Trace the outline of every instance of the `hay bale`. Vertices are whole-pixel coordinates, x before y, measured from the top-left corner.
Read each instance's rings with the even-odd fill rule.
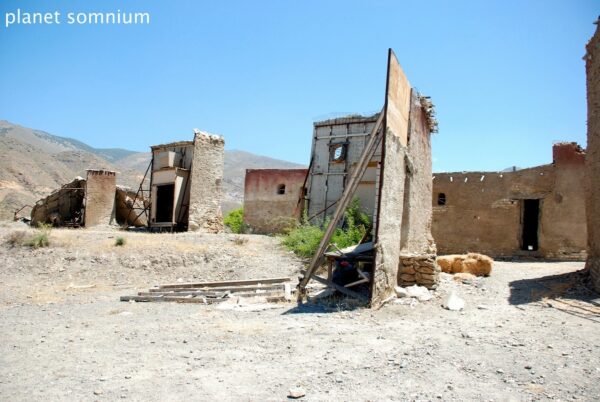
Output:
[[[493,259],[487,256],[477,253],[469,253],[465,255],[453,255],[441,256],[437,258],[437,262],[443,272],[452,274],[459,273],[469,273],[478,276],[489,276],[491,273],[493,263]]]
[[[461,257],[458,255],[447,255],[445,256],[441,256],[437,257],[437,263],[441,270],[446,273],[453,273],[453,269],[452,268],[454,261],[457,257]]]

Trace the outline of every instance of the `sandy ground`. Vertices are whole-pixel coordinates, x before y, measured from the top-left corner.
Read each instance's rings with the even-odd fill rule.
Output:
[[[119,302],[119,297],[163,282],[283,276],[296,277],[302,263],[280,247],[277,238],[257,236],[125,233],[126,246],[114,247],[116,231],[54,230],[49,248],[33,250],[25,247],[0,246],[0,400],[208,400],[285,401],[291,388],[300,387],[306,394],[302,400],[474,400],[481,401],[562,400],[600,400],[600,310],[597,297],[576,285],[576,275],[570,274],[584,267],[580,262],[496,262],[492,276],[460,284],[444,273],[441,285],[431,301],[421,302],[398,299],[376,311],[362,308],[344,309],[344,304],[259,304],[230,309],[195,304]],[[442,299],[453,290],[467,302],[463,312],[443,310]],[[21,227],[12,224],[0,227],[0,238],[5,239]]]

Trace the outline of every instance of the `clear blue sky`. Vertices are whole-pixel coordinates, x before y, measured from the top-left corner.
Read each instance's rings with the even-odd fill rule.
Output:
[[[437,107],[440,130],[433,138],[434,171],[495,170],[514,165],[526,167],[550,162],[553,141],[576,141],[585,146],[586,118],[584,46],[595,30],[593,23],[600,13],[600,2],[580,0],[548,1],[207,1],[32,1],[4,0],[0,2],[0,119],[74,138],[96,147],[119,147],[146,152],[152,144],[192,138],[192,127],[224,135],[227,149],[239,149],[305,164],[309,161],[313,120],[341,113],[372,113],[383,105],[387,48],[392,46],[413,86],[432,98]],[[4,27],[5,12],[24,11],[145,11],[151,13],[151,25],[132,26],[28,25]]]

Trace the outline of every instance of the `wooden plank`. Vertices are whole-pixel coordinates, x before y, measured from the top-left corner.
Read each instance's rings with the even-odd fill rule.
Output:
[[[131,301],[140,302],[169,302],[188,303],[209,304],[213,304],[222,302],[229,299],[228,298],[216,299],[211,299],[199,297],[200,298],[190,297],[184,297],[170,296],[166,297],[154,296],[121,296],[119,301],[125,301],[127,302]],[[285,298],[282,294],[281,296],[267,296],[266,298],[267,302],[286,302]]]
[[[260,296],[271,295],[284,294],[284,290],[282,287],[281,289],[265,291],[260,293],[254,292],[244,292],[222,293],[216,293],[196,291],[160,292],[138,292],[138,296],[182,296],[191,296],[213,298],[224,298],[238,296],[246,297],[253,296]]]
[[[280,278],[267,278],[261,279],[239,280],[226,281],[210,282],[188,283],[178,283],[157,285],[156,287],[164,289],[173,288],[190,288],[213,287],[236,286],[247,285],[269,284],[290,282],[292,280],[288,277],[284,277]]]
[[[211,291],[209,292],[226,291],[235,292],[240,291],[263,290],[282,289],[283,283],[279,284],[268,284],[264,286],[257,285],[245,286],[237,286],[209,287],[189,287],[167,288],[163,288],[155,287],[149,289],[149,292],[160,292],[171,291],[175,292],[180,291]]]
[[[305,295],[305,289],[307,284],[322,261],[323,255],[328,247],[329,243],[338,223],[350,202],[367,168],[369,163],[373,156],[380,141],[383,136],[381,128],[385,113],[385,107],[380,113],[376,122],[372,130],[368,141],[355,168],[352,173],[341,197],[338,203],[335,211],[316,252],[306,273],[298,285],[298,299],[301,300]]]

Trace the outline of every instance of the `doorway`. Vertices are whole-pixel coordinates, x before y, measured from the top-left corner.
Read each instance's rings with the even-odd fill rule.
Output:
[[[523,202],[522,236],[522,250],[530,251],[534,251],[538,250],[539,241],[538,240],[539,218],[540,208],[540,199],[525,199]]]
[[[174,184],[169,184],[165,185],[157,185],[156,218],[156,222],[162,223],[165,222],[172,223],[173,219],[174,189]]]

